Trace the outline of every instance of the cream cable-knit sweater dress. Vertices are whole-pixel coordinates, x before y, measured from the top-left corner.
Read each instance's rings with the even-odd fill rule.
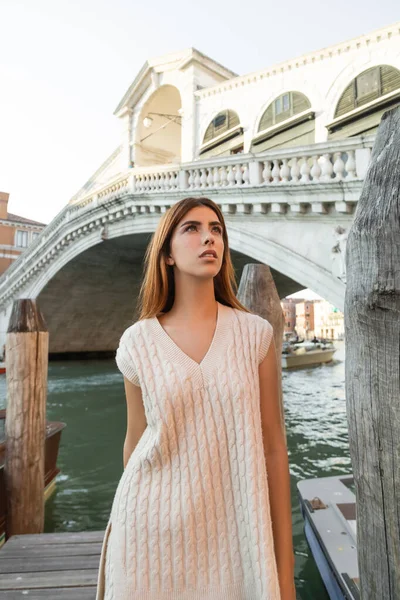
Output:
[[[203,360],[198,364],[177,346],[155,317],[139,321],[126,329],[122,335],[116,357],[117,365],[125,377],[140,386],[148,425],[130,457],[117,486],[102,546],[96,600],[281,600],[274,551],[266,468],[261,425],[258,365],[266,355],[273,333],[270,323],[257,315],[244,312],[218,303],[218,315],[213,340]]]

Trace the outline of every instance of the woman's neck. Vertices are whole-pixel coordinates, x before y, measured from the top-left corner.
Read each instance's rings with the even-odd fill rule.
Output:
[[[217,303],[215,298],[214,285],[213,279],[199,280],[198,279],[190,282],[185,281],[183,285],[179,285],[179,281],[175,283],[175,296],[174,303],[169,313],[170,317],[176,317],[181,321],[186,321],[188,322],[202,320],[211,320],[216,318],[217,310]]]

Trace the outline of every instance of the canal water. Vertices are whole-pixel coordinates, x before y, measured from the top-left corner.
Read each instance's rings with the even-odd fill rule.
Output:
[[[123,445],[126,429],[126,405],[122,375],[117,369],[114,359],[102,360],[53,362],[49,363],[47,419],[65,422],[68,426],[63,430],[58,462],[61,472],[57,477],[57,490],[46,504],[45,532],[56,532],[100,530],[105,528],[116,488],[123,471]],[[295,371],[283,371],[283,385],[288,446],[291,476],[293,529],[296,560],[296,586],[300,600],[329,600],[306,542],[296,488],[296,482],[303,479],[351,473],[345,401],[344,342],[337,342],[338,351],[332,364]],[[0,408],[5,407],[6,382],[4,374],[0,379]]]

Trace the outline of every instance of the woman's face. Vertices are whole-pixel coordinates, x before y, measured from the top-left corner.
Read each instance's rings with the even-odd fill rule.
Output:
[[[174,265],[179,272],[194,276],[207,278],[216,276],[220,270],[222,264],[224,248],[223,234],[223,226],[215,212],[207,206],[199,206],[188,211],[175,228],[171,240],[170,255],[167,259],[167,264]],[[204,256],[205,251],[214,256]]]

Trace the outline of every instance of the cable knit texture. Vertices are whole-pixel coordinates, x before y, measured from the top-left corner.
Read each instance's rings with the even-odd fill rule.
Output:
[[[200,364],[185,354],[165,331],[157,318],[144,319],[127,328],[122,335],[116,355],[116,362],[123,375],[133,383],[140,386],[148,425],[128,461],[116,490],[102,546],[96,600],[280,600],[273,539],[261,422],[258,366],[266,355],[273,333],[271,323],[257,315],[248,313],[218,303],[217,324],[211,344]]]

